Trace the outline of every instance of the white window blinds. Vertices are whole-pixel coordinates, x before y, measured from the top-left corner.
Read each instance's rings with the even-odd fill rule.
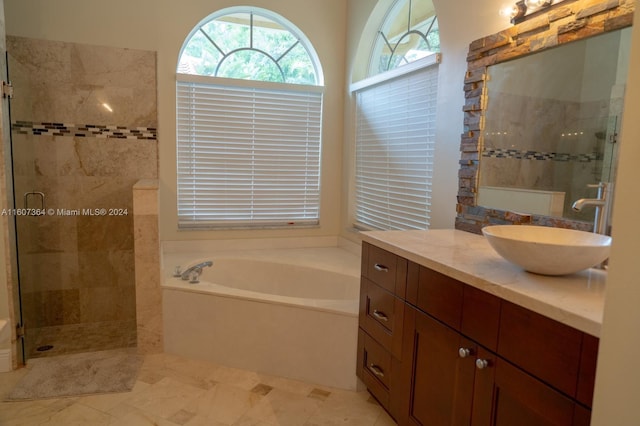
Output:
[[[319,220],[320,162],[322,95],[319,87],[266,84],[262,83],[259,88],[244,83],[231,86],[194,81],[193,77],[181,76],[177,84],[177,122],[178,216],[179,226],[183,228],[202,227],[261,227],[317,224]]]
[[[356,226],[377,229],[427,229],[429,225],[434,142],[438,71],[436,64],[356,91],[357,114],[356,142]]]

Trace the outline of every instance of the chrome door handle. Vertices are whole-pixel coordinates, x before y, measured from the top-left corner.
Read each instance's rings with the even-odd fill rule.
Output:
[[[376,310],[373,311],[373,316],[379,320],[381,321],[388,322],[389,320],[388,316],[383,312]]]
[[[488,360],[482,359],[477,359],[475,363],[477,368],[481,370],[486,368],[490,366],[490,364]]]
[[[380,272],[389,272],[389,268],[383,265],[376,263],[374,266],[375,269]]]
[[[468,348],[464,348],[462,347],[458,349],[458,354],[460,358],[466,358],[472,355],[472,350]]]
[[[384,373],[382,369],[378,366],[372,363],[369,367],[369,368],[373,373],[376,376],[381,378],[384,377]]]

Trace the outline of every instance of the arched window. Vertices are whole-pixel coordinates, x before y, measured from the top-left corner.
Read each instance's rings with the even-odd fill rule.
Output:
[[[369,77],[410,63],[433,54],[440,52],[439,28],[433,3],[429,1],[419,0],[396,1],[389,11],[379,30],[372,52],[369,70]]]
[[[436,108],[438,81],[438,69],[440,45],[436,13],[431,0],[398,0],[393,3],[380,27],[370,55],[369,78],[351,85],[356,101],[356,149],[354,222],[356,227],[366,229],[428,229],[430,220],[431,184],[435,138]]]
[[[280,16],[263,9],[242,7],[226,9],[213,14],[195,27],[184,43],[177,67],[177,125],[178,219],[180,228],[247,227],[265,227],[311,225],[319,223],[320,159],[322,116],[322,71],[316,54],[306,37],[292,24]]]

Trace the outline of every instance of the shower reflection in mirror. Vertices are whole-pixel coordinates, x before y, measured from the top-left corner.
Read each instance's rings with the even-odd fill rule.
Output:
[[[521,212],[563,217],[575,220],[593,221],[593,213],[588,209],[578,212],[570,207],[576,199],[594,197],[596,192],[587,185],[615,181],[616,157],[618,149],[617,134],[622,119],[624,90],[627,76],[630,36],[630,28],[626,28],[487,67],[488,74],[477,204],[486,207]]]

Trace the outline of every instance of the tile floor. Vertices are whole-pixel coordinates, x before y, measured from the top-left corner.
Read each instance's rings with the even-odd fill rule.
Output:
[[[26,349],[29,359],[34,358],[53,356],[91,351],[97,351],[136,346],[136,323],[135,319],[131,321],[117,321],[71,324],[27,329],[28,336]],[[50,346],[52,349],[41,350]]]
[[[135,386],[131,392],[22,402],[4,402],[4,398],[27,371],[25,368],[8,373],[0,373],[0,426],[35,425],[94,426],[101,425],[217,426],[228,425],[251,426],[300,425],[356,425],[387,426],[396,424],[366,391],[353,392],[330,388],[184,358],[168,354],[146,355]]]

